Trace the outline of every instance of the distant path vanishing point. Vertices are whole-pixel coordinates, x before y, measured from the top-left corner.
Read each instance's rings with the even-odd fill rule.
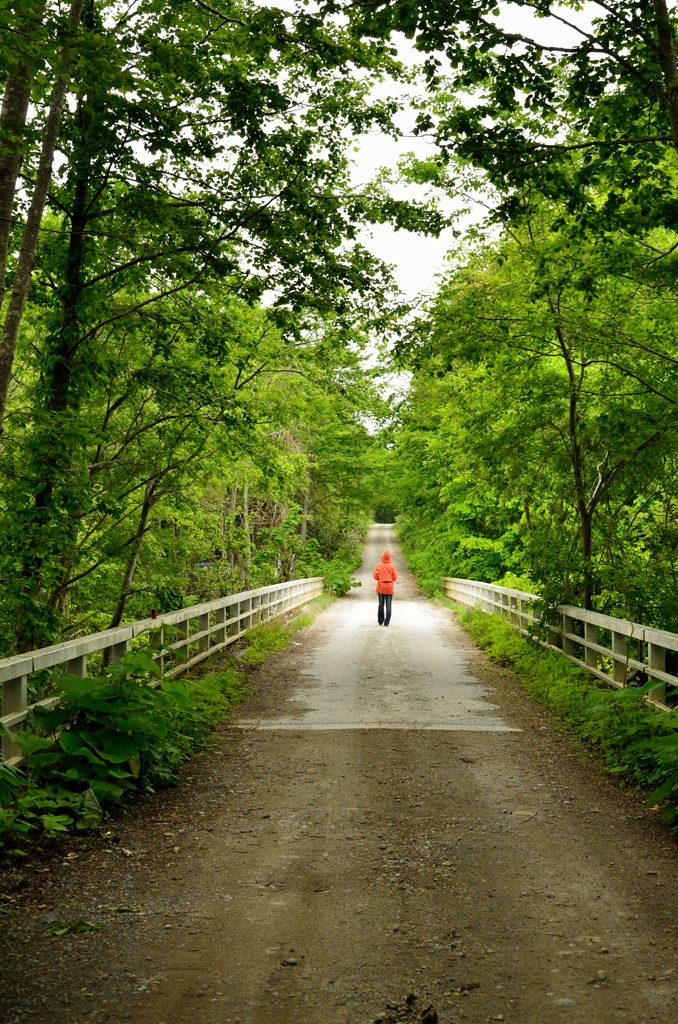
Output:
[[[457,730],[490,732],[510,730],[486,696],[487,688],[478,681],[469,668],[469,651],[454,644],[457,633],[448,613],[426,600],[415,586],[390,525],[373,524],[368,531],[361,569],[355,574],[361,585],[323,614],[323,637],[310,653],[300,677],[301,686],[291,699],[291,715],[279,718],[240,721],[238,725],[269,729],[345,729],[364,728]],[[377,627],[377,599],[372,571],[386,548],[390,550],[399,573],[393,604],[393,617],[389,627]]]

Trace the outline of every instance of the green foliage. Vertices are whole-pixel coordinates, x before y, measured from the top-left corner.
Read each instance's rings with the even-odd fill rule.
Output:
[[[416,131],[436,139],[438,149],[411,169],[416,181],[449,179],[450,188],[466,199],[470,186],[488,182],[494,219],[505,224],[536,197],[558,198],[576,213],[580,231],[601,234],[611,228],[642,234],[651,226],[676,227],[675,146],[678,109],[671,95],[677,23],[675,6],[650,0],[597,2],[588,7],[579,0],[562,0],[560,4],[506,0],[500,10],[495,0],[377,0],[369,4],[346,4],[324,0],[326,9],[345,8],[357,37],[390,39],[402,31],[426,57],[424,66],[429,88],[428,100],[420,105]],[[602,195],[594,195],[601,178],[609,184]]]
[[[264,662],[270,653],[283,649],[288,645],[291,631],[278,622],[273,621],[246,632],[245,639],[248,645],[241,659],[242,663],[257,664]]]
[[[678,347],[678,307],[673,290],[647,267],[646,246],[663,247],[670,239],[649,234],[641,246],[620,234],[606,237],[605,245],[573,237],[576,219],[554,204],[546,204],[517,221],[497,240],[468,242],[402,350],[402,359],[415,370],[411,390],[401,408],[395,458],[402,477],[399,528],[412,565],[429,592],[435,592],[441,574],[495,582],[507,573],[528,578],[549,604],[569,602],[671,630],[678,629],[677,568],[674,506],[678,498]]]
[[[60,162],[53,175],[32,282],[13,365],[14,375],[0,449],[0,657],[147,616],[151,607],[172,608],[302,574],[306,542],[315,538],[323,561],[354,543],[374,500],[369,480],[374,443],[363,421],[378,415],[381,400],[361,357],[372,331],[386,332],[400,309],[390,271],[359,242],[358,226],[378,221],[437,233],[444,222],[432,206],[391,201],[382,182],[356,190],[349,161],[355,139],[375,129],[393,132],[396,103],[371,95],[372,83],[404,73],[387,43],[355,38],[342,18],[323,18],[300,3],[288,11],[247,0],[224,0],[223,8],[145,0],[126,10],[107,2],[86,6],[76,39],[59,140]],[[29,193],[40,157],[45,108],[60,62],[65,10],[61,4],[0,2],[0,48],[3,70],[38,57],[28,130],[19,140]],[[7,281],[11,283],[23,231],[28,193],[19,189],[15,202]]]
[[[535,642],[527,640],[509,624],[497,616],[486,614],[477,609],[463,609],[457,619],[493,661],[509,667],[517,674],[529,694],[550,711],[577,735],[592,745],[611,773],[653,790],[648,805],[664,802],[663,818],[678,832],[678,712],[663,713],[642,701],[653,685],[651,682],[639,687],[630,686],[622,690],[609,690],[558,653],[544,650]]]
[[[101,930],[102,925],[82,920],[78,920],[69,923],[59,922],[53,922],[47,929],[44,934],[47,936],[62,936],[70,934],[78,934]]]
[[[99,820],[99,816],[85,803],[86,794],[75,793],[59,785],[43,787],[9,764],[0,761],[0,850],[7,855],[23,855],[27,847],[35,842],[57,838],[67,832],[74,822],[84,827]]]
[[[30,846],[60,836],[73,827],[83,829],[99,823],[106,803],[119,803],[141,788],[149,790],[176,783],[181,762],[207,741],[214,726],[243,695],[243,674],[233,667],[194,680],[161,678],[150,654],[142,650],[127,655],[119,665],[110,666],[101,678],[59,677],[57,689],[61,702],[52,709],[36,707],[29,717],[27,730],[10,733],[13,741],[21,748],[24,758],[21,770],[0,762],[0,847],[9,853],[19,853]]]
[[[286,623],[279,619],[268,622],[247,631],[245,635],[246,649],[239,659],[242,664],[258,664],[264,662],[269,654],[287,647],[296,631],[311,624],[318,612],[328,607],[333,599],[330,595],[324,595],[308,603],[299,614]]]
[[[333,594],[338,597],[345,595],[352,588],[358,587],[363,585],[351,576],[351,568],[356,567],[351,565],[351,560],[345,560],[338,556],[326,564],[325,573],[325,587],[329,593]]]
[[[8,856],[22,855],[33,846],[67,833],[72,828],[84,829],[100,824],[107,805],[119,805],[142,789],[148,791],[176,783],[181,762],[211,741],[214,727],[245,694],[245,677],[240,665],[264,663],[269,654],[287,646],[297,630],[311,624],[317,612],[329,606],[334,597],[326,595],[311,601],[287,623],[279,618],[247,631],[244,652],[224,667],[198,678],[173,679],[161,675],[148,649],[128,653],[118,665],[109,666],[101,677],[84,679],[69,674],[53,679],[53,693],[61,698],[55,708],[34,708],[27,721],[27,729],[10,734],[23,753],[21,770],[0,761],[0,849]],[[59,924],[59,929],[79,930],[73,925]],[[49,933],[59,935],[67,933],[58,929]]]

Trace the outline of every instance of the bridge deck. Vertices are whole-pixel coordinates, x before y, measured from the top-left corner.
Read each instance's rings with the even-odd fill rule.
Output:
[[[148,799],[137,817],[114,824],[115,836],[85,837],[25,865],[16,891],[30,893],[32,909],[7,919],[7,949],[0,961],[5,1020],[68,1024],[86,1019],[144,1024],[364,1024],[377,1019],[421,1020],[421,1010],[434,1003],[441,1023],[500,1021],[535,1024],[553,1020],[597,1024],[676,1021],[677,845],[637,795],[622,792],[531,703],[510,673],[491,667],[445,611],[426,603],[403,573],[389,630],[377,627],[371,577],[365,572],[363,589],[336,603],[296,637],[299,643],[252,670],[251,692],[225,728],[218,746],[186,767],[186,785]],[[48,920],[95,920],[102,931],[56,938],[43,937]],[[400,559],[392,539],[374,528],[367,548],[368,571],[386,542]],[[393,1009],[411,992],[417,995],[414,1016]]]

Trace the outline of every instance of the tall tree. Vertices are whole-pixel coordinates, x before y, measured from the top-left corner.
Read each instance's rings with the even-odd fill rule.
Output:
[[[79,25],[85,0],[73,0],[68,16],[66,41],[56,63],[56,79],[51,93],[31,200],[21,238],[18,261],[14,273],[14,281],[0,337],[0,434],[2,433],[16,345],[23,314],[30,289],[41,223],[45,209],[63,110],[71,75],[73,36]],[[0,197],[0,214],[5,213],[6,232],[0,234],[0,271],[3,299],[8,246],[15,188],[22,155],[17,137],[24,127],[30,91],[31,63],[30,58],[22,61],[16,75],[9,74],[4,95],[7,102],[7,127],[11,133]]]
[[[414,393],[404,412],[403,457],[428,484],[418,489],[433,532],[437,530],[458,575],[500,576],[505,570],[528,570],[549,600],[582,602],[637,620],[644,614],[673,629],[677,609],[672,595],[676,564],[667,520],[676,498],[675,459],[678,449],[678,352],[675,345],[676,304],[674,295],[648,281],[644,286],[618,270],[644,258],[645,247],[619,236],[618,251],[572,239],[566,227],[553,230],[564,215],[542,208],[541,215],[514,225],[500,242],[477,247],[442,284],[418,338],[409,344],[409,364],[420,367]],[[406,505],[411,524],[417,523],[417,500],[410,492]],[[651,563],[656,571],[653,586],[646,572]]]

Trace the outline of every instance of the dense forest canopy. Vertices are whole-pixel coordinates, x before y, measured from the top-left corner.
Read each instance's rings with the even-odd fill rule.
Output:
[[[3,96],[0,147],[0,656],[253,585],[319,572],[344,590],[366,522],[398,513],[401,536],[426,589],[437,590],[440,574],[519,581],[555,602],[565,599],[678,630],[676,492],[678,485],[678,307],[678,80],[675,6],[662,0],[510,1],[334,0],[278,5],[248,0],[73,0],[0,0],[0,48]],[[428,301],[408,307],[363,234],[374,223],[438,236],[450,205],[473,210]],[[429,148],[367,184],[356,186],[350,160],[365,133],[398,136],[403,115]],[[412,374],[408,394],[397,409],[384,374],[397,369]],[[418,94],[404,116],[385,82]],[[404,201],[392,182],[418,185],[421,199]]]

